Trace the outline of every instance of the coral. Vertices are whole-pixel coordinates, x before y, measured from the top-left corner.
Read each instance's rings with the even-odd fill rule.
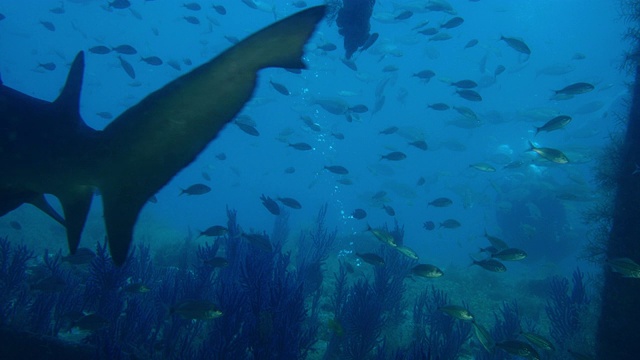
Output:
[[[344,355],[349,359],[365,359],[369,357],[371,352],[377,344],[385,319],[382,313],[383,309],[381,305],[376,298],[374,290],[365,280],[360,279],[351,288],[345,304],[341,320],[345,338],[343,341],[343,347]]]
[[[457,320],[443,313],[439,308],[449,304],[448,297],[444,291],[439,290],[432,286],[431,291],[425,290],[415,302],[413,315],[414,325],[414,342],[409,349],[420,349],[421,353],[425,349],[429,349],[432,356],[437,359],[454,359],[458,357],[462,345],[468,340],[471,335],[471,323]]]
[[[25,288],[27,262],[34,258],[34,254],[22,245],[12,248],[11,242],[5,237],[0,237],[0,325],[10,325],[16,318],[16,313],[19,309],[15,306],[17,297],[26,295]]]
[[[562,346],[568,339],[576,334],[580,329],[580,318],[582,313],[590,301],[583,281],[584,277],[579,268],[574,271],[572,281],[574,286],[569,293],[569,281],[563,277],[554,277],[551,282],[549,294],[549,298],[545,307],[546,312],[551,322],[551,329],[550,333],[555,342],[558,346]]]

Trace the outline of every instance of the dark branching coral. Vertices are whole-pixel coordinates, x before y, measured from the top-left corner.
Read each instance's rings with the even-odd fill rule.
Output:
[[[554,277],[551,282],[548,301],[545,310],[551,322],[551,329],[550,333],[556,344],[561,346],[580,331],[581,319],[587,306],[590,302],[584,283],[584,275],[577,268],[573,273],[572,282],[573,286],[570,292],[569,287],[569,281],[563,277]]]
[[[345,358],[352,359],[367,359],[378,342],[385,319],[382,313],[383,309],[380,303],[375,296],[375,291],[366,280],[359,279],[351,288],[345,304],[342,316],[342,325],[344,332],[343,350]]]

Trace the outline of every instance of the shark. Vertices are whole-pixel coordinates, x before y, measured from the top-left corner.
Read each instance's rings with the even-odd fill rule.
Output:
[[[306,9],[274,23],[248,37],[202,65],[168,83],[125,111],[102,130],[94,130],[83,121],[79,109],[85,63],[84,52],[79,52],[72,63],[63,89],[53,102],[37,99],[4,85],[0,78],[0,217],[24,204],[32,204],[66,228],[69,251],[74,254],[78,248],[93,197],[98,191],[102,197],[106,237],[113,262],[119,266],[125,262],[132,242],[135,224],[145,203],[180,171],[191,163],[238,113],[253,96],[260,70],[271,67],[305,69],[304,48],[327,11],[325,5]],[[62,216],[47,201],[45,194],[53,195],[60,201]]]

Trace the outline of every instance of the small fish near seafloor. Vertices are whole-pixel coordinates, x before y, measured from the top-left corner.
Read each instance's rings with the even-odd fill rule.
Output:
[[[104,220],[110,252],[116,265],[123,265],[129,252],[134,227],[142,207],[182,169],[189,165],[251,99],[259,70],[270,67],[305,68],[302,58],[306,44],[326,12],[326,6],[315,6],[287,17],[255,33],[215,58],[164,86],[121,114],[102,131],[97,131],[86,125],[79,112],[79,101],[84,73],[84,53],[80,52],[73,62],[65,85],[59,97],[52,103],[37,99],[0,84],[0,98],[4,98],[7,105],[0,116],[0,126],[16,136],[0,139],[0,148],[16,148],[11,145],[18,142],[25,146],[0,153],[0,217],[26,203],[33,204],[66,227],[68,244],[71,254],[76,252],[96,188],[102,193]],[[45,192],[58,198],[66,215],[64,219],[44,198]],[[217,101],[202,103],[204,91],[207,99],[225,98],[224,104]],[[181,122],[174,122],[176,113],[180,113]],[[219,114],[213,120],[211,113]]]

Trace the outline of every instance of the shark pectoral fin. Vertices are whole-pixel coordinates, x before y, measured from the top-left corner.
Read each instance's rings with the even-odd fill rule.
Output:
[[[104,217],[110,253],[114,263],[118,266],[122,265],[126,260],[133,237],[133,229],[140,212],[148,197],[140,195],[134,191],[128,191],[125,189],[113,189],[111,190],[101,189],[104,209]]]
[[[45,198],[43,194],[40,194],[28,200],[27,202],[35,206],[49,216],[62,225],[66,226],[65,220],[57,211],[53,209],[49,203]],[[89,198],[89,203],[91,200]]]
[[[245,65],[256,66],[256,70],[268,67],[277,67],[302,69],[307,68],[302,60],[304,46],[311,36],[317,25],[324,16],[328,7],[323,5],[309,8],[279,21],[253,34],[228,51],[228,53],[236,52],[247,56]]]
[[[94,193],[94,189],[89,187],[82,187],[60,194],[56,194],[63,208],[65,217],[64,221],[67,231],[67,237],[69,249],[71,254],[75,253],[79,244],[82,231],[84,227]],[[48,205],[45,199],[41,199]],[[42,210],[50,215],[46,210]]]

